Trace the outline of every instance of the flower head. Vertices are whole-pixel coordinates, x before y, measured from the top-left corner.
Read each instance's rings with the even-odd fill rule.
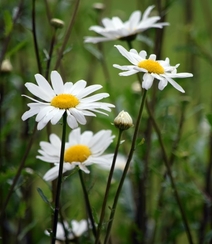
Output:
[[[80,236],[85,232],[88,230],[89,225],[88,221],[84,220],[79,221],[73,220],[71,222],[71,228],[68,223],[68,222],[65,221],[63,222],[64,226],[63,228],[63,226],[62,223],[58,222],[57,227],[56,239],[62,241],[66,240],[65,231],[64,233],[64,228],[65,227],[65,230],[66,228],[68,240],[72,240]],[[49,235],[49,232],[47,231],[44,232],[48,235]]]
[[[71,131],[69,135],[69,139],[65,146],[64,159],[63,169],[63,173],[73,169],[77,166],[86,173],[91,172],[85,167],[94,164],[110,164],[113,154],[102,155],[111,143],[113,140],[114,136],[112,136],[110,130],[102,130],[95,134],[90,131],[86,131],[81,134],[80,127],[76,129]],[[40,145],[41,148],[38,152],[42,155],[36,156],[43,161],[56,164],[55,166],[48,171],[44,176],[44,180],[51,181],[57,178],[59,170],[60,153],[61,145],[61,141],[59,137],[52,133],[49,138],[51,142],[41,142]]]
[[[159,80],[158,86],[159,90],[163,90],[167,86],[168,82],[176,89],[183,93],[185,92],[182,87],[173,80],[173,78],[182,78],[191,77],[194,75],[190,73],[177,73],[177,69],[179,65],[171,66],[170,64],[169,57],[164,60],[156,60],[156,54],[151,54],[148,59],[146,58],[147,54],[146,51],[141,51],[138,53],[134,48],[128,51],[120,45],[114,45],[122,55],[132,63],[132,65],[125,65],[123,66],[115,64],[112,66],[124,71],[118,74],[121,76],[127,76],[132,75],[139,72],[144,72],[143,78],[142,87],[147,90],[152,86],[154,78]]]
[[[168,23],[164,22],[157,22],[160,18],[159,16],[149,17],[149,15],[154,6],[149,6],[143,14],[143,17],[140,11],[134,11],[131,15],[128,21],[124,22],[118,17],[113,17],[112,19],[106,18],[102,19],[103,28],[102,26],[91,26],[89,29],[103,36],[104,37],[85,37],[85,42],[89,43],[95,43],[113,40],[130,38],[131,39],[135,38],[137,34],[146,30],[150,28],[161,28],[168,25]]]
[[[57,71],[51,71],[51,78],[52,88],[46,79],[42,75],[38,74],[34,75],[38,85],[31,83],[26,83],[25,85],[30,92],[34,95],[42,100],[42,101],[37,100],[28,96],[23,95],[35,102],[27,104],[31,108],[22,115],[22,120],[25,120],[35,115],[36,115],[36,122],[38,122],[37,129],[42,130],[50,120],[53,125],[59,121],[65,112],[67,113],[67,123],[72,129],[78,127],[78,123],[83,125],[86,124],[86,120],[85,116],[95,116],[95,112],[105,114],[105,113],[100,110],[111,111],[110,107],[114,107],[114,105],[98,101],[109,96],[109,93],[101,93],[90,96],[87,96],[94,92],[98,90],[103,87],[100,85],[91,85],[86,87],[86,81],[82,80],[77,81],[74,85],[72,82],[66,82],[64,85],[62,79],[60,75]]]

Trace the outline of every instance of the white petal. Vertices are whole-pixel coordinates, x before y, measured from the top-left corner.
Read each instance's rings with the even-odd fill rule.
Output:
[[[108,38],[110,37],[85,37],[85,38],[84,42],[87,43],[94,43],[95,44],[101,42],[109,41],[115,39],[112,37]]]
[[[74,95],[78,94],[80,91],[84,90],[85,86],[86,86],[87,82],[83,80],[80,80],[78,81],[74,84],[69,92]]]
[[[131,29],[135,29],[137,26],[140,20],[141,16],[141,12],[139,11],[134,11],[131,15],[129,19],[129,23],[128,21],[129,25],[130,30]]]
[[[32,108],[24,113],[21,118],[23,121],[24,121],[29,118],[32,117],[38,113],[40,109],[39,107],[35,107],[33,108]]]
[[[137,65],[138,64],[137,59],[134,58],[133,55],[128,52],[125,48],[120,45],[114,45],[122,55],[132,63],[132,64]]]
[[[81,163],[78,165],[81,170],[88,174],[91,172],[87,169],[87,167]]]
[[[129,76],[137,73],[140,72],[135,69],[134,69],[124,72],[119,73],[120,76]]]
[[[40,88],[42,88],[45,92],[45,93],[51,97],[51,98],[55,96],[55,94],[52,88],[49,83],[42,75],[38,74],[36,74],[35,77],[36,81]]]
[[[143,77],[142,88],[146,89],[146,90],[150,89],[153,83],[154,77],[147,73],[145,73]]]
[[[143,20],[147,19],[151,11],[154,7],[154,5],[150,6],[145,10],[145,12],[143,14],[142,20]]]
[[[78,127],[78,124],[75,117],[73,115],[72,116],[68,110],[67,109],[67,114],[68,114],[67,118],[67,122],[70,128],[74,129]]]
[[[93,135],[93,132],[89,131],[84,131],[86,132],[82,133],[80,140],[80,144],[82,144],[82,143],[86,145],[89,145],[89,143],[92,139]]]
[[[47,181],[52,181],[58,177],[59,171],[59,164],[57,165],[46,172],[46,173],[43,177],[44,180]]]
[[[57,124],[59,120],[60,120],[63,115],[65,111],[64,109],[59,109],[56,114],[52,117],[51,122],[53,125]]]
[[[77,99],[80,99],[90,94],[91,93],[92,93],[102,88],[102,85],[91,85],[85,88],[79,93],[77,97],[79,98]]]
[[[45,127],[48,122],[46,122],[43,120],[42,120],[38,122],[37,126],[37,130],[41,130]]]
[[[159,90],[163,90],[167,85],[168,83],[166,79],[161,79],[163,80],[160,80],[158,84],[158,88]]]
[[[184,89],[177,83],[171,78],[170,77],[166,77],[166,78],[171,85],[176,89],[183,93],[185,93]]]
[[[48,94],[43,91],[45,90],[43,90],[38,86],[32,83],[26,83],[25,85],[26,87],[32,94],[41,99],[48,102],[51,101],[52,98],[53,97]]]
[[[113,17],[112,20],[113,24],[116,29],[119,29],[123,27],[123,23],[121,19],[118,17]]]
[[[73,115],[78,122],[83,125],[86,124],[86,120],[84,115],[83,114],[83,113],[78,110],[74,108],[72,108],[68,110],[73,114]]]
[[[113,64],[113,67],[121,70],[130,70],[134,69],[135,66],[133,65],[123,65]]]
[[[54,90],[57,95],[61,93],[63,93],[63,81],[60,75],[57,71],[52,71],[51,74],[51,82]]]

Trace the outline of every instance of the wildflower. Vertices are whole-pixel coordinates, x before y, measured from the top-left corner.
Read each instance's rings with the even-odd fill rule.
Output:
[[[65,112],[67,113],[67,122],[69,126],[73,129],[78,127],[78,123],[83,125],[86,124],[86,120],[85,116],[95,116],[95,112],[105,114],[102,110],[111,111],[110,107],[114,107],[114,105],[108,103],[98,102],[100,100],[109,96],[109,93],[101,93],[90,96],[87,96],[103,87],[100,85],[91,85],[86,87],[86,81],[82,80],[77,81],[74,85],[72,82],[66,82],[64,85],[62,79],[60,75],[57,71],[51,71],[51,78],[52,88],[46,79],[42,75],[38,74],[34,75],[38,85],[31,83],[26,83],[25,85],[30,92],[34,95],[44,101],[40,101],[25,95],[23,95],[35,102],[27,104],[31,108],[21,116],[23,121],[37,114],[35,121],[38,122],[37,129],[42,130],[50,120],[53,125],[57,124]]]
[[[89,43],[95,43],[107,41],[120,39],[123,40],[127,40],[128,38],[131,40],[135,39],[135,38],[137,34],[146,30],[150,28],[161,28],[168,25],[169,24],[165,22],[161,22],[157,23],[157,22],[160,18],[159,16],[149,17],[149,15],[154,6],[149,6],[143,14],[139,11],[138,10],[133,12],[130,17],[128,21],[124,22],[118,17],[113,17],[112,19],[106,18],[102,19],[103,28],[102,26],[91,26],[89,29],[103,36],[104,37],[85,37],[85,42]]]
[[[102,130],[95,134],[90,131],[86,131],[81,134],[80,128],[71,131],[69,135],[69,140],[65,145],[64,160],[63,169],[63,173],[67,171],[72,170],[77,166],[83,171],[86,173],[90,173],[86,166],[89,166],[93,164],[109,164],[112,158],[113,154],[102,155],[111,143],[113,140],[114,136],[112,136],[110,130]],[[51,142],[41,142],[40,144],[41,150],[37,151],[42,155],[36,157],[46,162],[53,163],[56,165],[48,171],[44,176],[44,180],[51,181],[58,177],[59,167],[60,154],[61,144],[61,140],[55,134],[51,134],[49,138]]]
[[[126,130],[133,126],[133,122],[131,116],[128,114],[130,113],[128,113],[123,110],[123,112],[122,110],[114,120],[114,125],[121,130]]]
[[[125,167],[127,160],[127,158],[123,155],[119,153],[118,152],[115,164],[115,170],[119,170],[123,171]],[[112,165],[112,163],[106,165],[105,164],[103,165],[99,164],[98,167],[99,168],[107,170],[110,170]]]
[[[56,239],[61,241],[65,241],[66,240],[65,231],[64,233],[64,229],[65,226],[65,229],[67,232],[67,236],[68,240],[72,240],[76,238],[81,236],[82,234],[88,230],[88,221],[84,220],[79,221],[73,220],[71,222],[71,228],[69,225],[67,221],[65,221],[63,222],[64,226],[59,222],[58,221],[57,228]],[[47,231],[45,231],[45,234],[49,235],[49,232]]]
[[[136,73],[142,72],[144,73],[143,77],[142,88],[148,90],[152,86],[154,78],[159,79],[158,89],[163,90],[167,86],[168,82],[176,89],[183,93],[185,92],[183,88],[172,79],[175,78],[182,78],[191,77],[194,75],[190,73],[177,73],[177,69],[179,66],[179,64],[172,66],[170,64],[169,57],[164,60],[156,60],[156,54],[151,54],[147,60],[146,58],[147,54],[146,51],[141,51],[138,53],[134,48],[128,51],[120,45],[114,45],[122,55],[132,63],[132,65],[125,65],[123,66],[115,64],[112,66],[125,71],[118,74],[121,76],[127,76],[132,75]]]

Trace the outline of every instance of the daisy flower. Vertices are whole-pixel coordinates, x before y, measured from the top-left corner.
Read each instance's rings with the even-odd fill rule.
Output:
[[[111,111],[110,107],[114,107],[114,105],[108,103],[100,102],[98,101],[109,96],[109,93],[101,93],[90,96],[87,96],[94,92],[98,90],[103,87],[100,85],[91,85],[86,87],[86,81],[82,80],[77,81],[74,85],[72,82],[67,82],[64,84],[62,79],[60,75],[57,71],[51,71],[51,78],[52,88],[49,83],[42,75],[38,74],[35,75],[35,78],[38,85],[31,83],[26,83],[25,85],[28,90],[35,96],[41,100],[37,100],[31,97],[24,95],[25,96],[34,102],[27,105],[31,108],[22,115],[22,120],[25,120],[37,114],[35,121],[38,122],[37,129],[42,130],[50,120],[53,125],[57,124],[65,112],[67,113],[67,122],[69,126],[73,129],[78,127],[78,123],[83,125],[86,124],[86,120],[85,116],[95,116],[95,112],[105,114],[107,114],[100,110]]]
[[[191,77],[194,75],[190,73],[177,73],[177,69],[179,66],[179,64],[172,66],[170,64],[169,57],[164,60],[156,60],[156,54],[151,54],[147,60],[147,55],[146,51],[141,51],[138,53],[134,48],[128,51],[120,45],[114,45],[118,50],[132,65],[125,65],[123,66],[115,64],[112,66],[124,71],[118,74],[121,76],[128,76],[132,75],[136,73],[142,72],[144,73],[143,77],[142,88],[148,90],[152,86],[154,78],[155,79],[159,80],[158,89],[163,90],[167,85],[169,83],[176,89],[183,93],[185,92],[183,88],[177,83],[172,78],[182,78]]]
[[[101,26],[91,26],[89,29],[103,36],[104,37],[85,37],[85,42],[90,43],[95,43],[119,39],[126,40],[130,39],[131,40],[135,39],[135,38],[137,34],[146,30],[150,28],[161,28],[164,26],[170,25],[168,23],[164,22],[156,22],[161,18],[158,16],[149,17],[149,15],[154,6],[149,6],[143,14],[143,17],[141,12],[137,10],[132,13],[128,21],[124,22],[118,17],[114,17],[111,19],[107,18],[103,18],[102,21],[103,27]]]
[[[113,140],[114,136],[112,136],[110,130],[102,130],[95,134],[90,131],[86,131],[81,134],[80,128],[71,131],[69,135],[68,141],[65,145],[64,160],[63,169],[63,173],[67,171],[73,170],[77,165],[80,169],[86,173],[90,173],[86,166],[89,166],[93,164],[110,164],[113,156],[113,154],[102,155],[109,146]],[[49,138],[50,142],[41,142],[40,145],[41,149],[37,151],[41,154],[36,157],[44,161],[50,163],[54,163],[55,166],[48,171],[43,178],[47,181],[51,181],[58,177],[60,156],[61,145],[61,141],[59,137],[55,134],[51,134]]]
[[[76,238],[81,236],[82,234],[88,230],[88,221],[84,220],[79,221],[73,220],[71,222],[71,228],[68,223],[69,222],[64,221],[63,223],[65,228],[67,232],[67,236],[68,240],[72,240]],[[65,233],[64,230],[62,223],[58,222],[57,227],[56,239],[61,241],[65,241],[66,239]],[[47,231],[45,231],[45,234],[49,235],[51,234]]]

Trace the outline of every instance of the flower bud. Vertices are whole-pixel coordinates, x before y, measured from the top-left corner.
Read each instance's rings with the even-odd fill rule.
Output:
[[[0,72],[3,73],[7,73],[11,72],[13,68],[11,62],[7,59],[5,59],[2,63],[0,68]]]
[[[93,5],[93,9],[95,9],[97,11],[103,11],[105,9],[105,5],[102,3],[94,3]]]
[[[53,27],[58,28],[63,28],[64,26],[64,22],[61,20],[56,18],[52,18],[50,22]]]
[[[126,130],[133,126],[133,122],[131,117],[128,113],[123,110],[123,112],[122,110],[114,120],[114,125],[121,130]]]

